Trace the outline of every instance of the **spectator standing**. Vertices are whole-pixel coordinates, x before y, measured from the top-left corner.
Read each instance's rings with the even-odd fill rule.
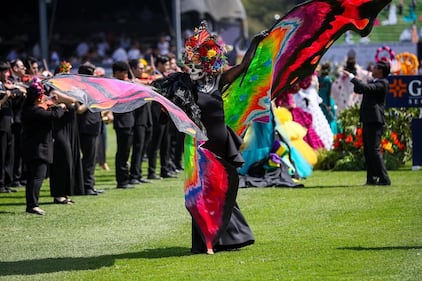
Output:
[[[321,65],[318,77],[319,88],[318,93],[322,101],[320,104],[321,109],[323,112],[330,126],[330,128],[333,134],[337,134],[336,106],[334,100],[331,95],[332,79],[330,75],[331,69],[331,62],[326,62]]]
[[[343,71],[351,80],[355,88],[356,93],[363,95],[362,103],[360,109],[360,120],[363,126],[362,134],[365,160],[366,164],[367,177],[366,182],[367,185],[391,185],[380,149],[382,135],[385,131],[385,122],[384,111],[385,97],[389,90],[389,83],[386,78],[390,72],[390,65],[387,61],[380,60],[375,66],[373,70],[373,75],[374,79],[366,83],[360,80],[353,74],[347,71]]]

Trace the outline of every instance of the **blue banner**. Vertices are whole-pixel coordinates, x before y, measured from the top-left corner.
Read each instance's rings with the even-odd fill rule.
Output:
[[[422,76],[400,75],[391,75],[387,78],[389,82],[389,92],[386,97],[386,107],[396,107],[394,108],[403,107],[407,108],[410,107],[422,107]]]

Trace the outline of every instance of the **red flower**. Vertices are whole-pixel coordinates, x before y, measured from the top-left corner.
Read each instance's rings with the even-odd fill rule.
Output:
[[[346,143],[352,143],[353,141],[353,136],[352,135],[348,135],[345,140]]]
[[[360,149],[362,147],[363,143],[361,139],[360,140],[356,140],[354,143],[354,147],[358,149]]]
[[[343,133],[339,133],[335,135],[335,140],[341,141],[340,140],[344,139],[344,134]]]

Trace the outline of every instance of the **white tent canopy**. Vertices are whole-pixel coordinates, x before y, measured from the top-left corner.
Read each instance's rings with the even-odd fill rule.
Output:
[[[214,20],[219,21],[223,19],[227,19],[234,18],[246,20],[246,13],[244,8],[240,0],[181,0],[181,13],[193,11],[197,12],[202,16],[208,13]]]

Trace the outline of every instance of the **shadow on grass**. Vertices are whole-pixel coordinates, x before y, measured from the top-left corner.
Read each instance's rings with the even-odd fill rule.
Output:
[[[155,259],[171,257],[191,256],[190,249],[182,247],[170,247],[168,248],[148,249],[139,252],[110,255],[87,257],[75,257],[53,258],[49,258],[17,261],[5,262],[0,262],[0,276],[17,275],[29,275],[59,272],[66,271],[93,270],[114,265],[115,261],[119,259]]]
[[[422,249],[422,246],[395,246],[375,247],[364,247],[358,246],[360,247],[346,247],[336,248],[340,250],[345,250],[364,251],[380,251],[399,250],[411,250]]]
[[[316,189],[333,188],[347,188],[364,187],[369,187],[362,184],[360,185],[305,185],[305,188],[312,189]]]

